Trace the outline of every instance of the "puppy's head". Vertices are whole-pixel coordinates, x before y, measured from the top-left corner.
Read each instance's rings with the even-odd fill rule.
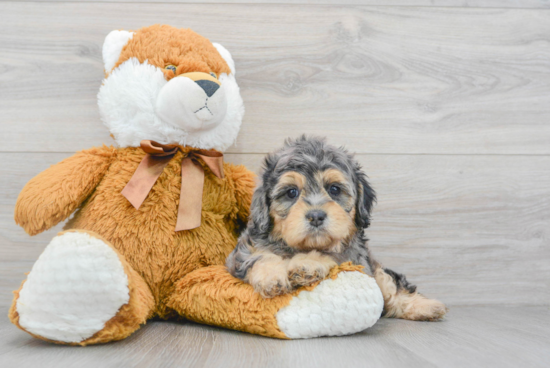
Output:
[[[266,157],[262,176],[263,182],[254,194],[251,209],[251,219],[249,227],[252,235],[267,238],[270,234],[273,238],[285,241],[288,246],[301,250],[310,250],[314,249],[338,252],[343,240],[348,239],[358,230],[369,226],[369,218],[375,195],[357,161],[343,149],[328,145],[323,139],[303,137],[296,140],[287,141],[282,149]]]

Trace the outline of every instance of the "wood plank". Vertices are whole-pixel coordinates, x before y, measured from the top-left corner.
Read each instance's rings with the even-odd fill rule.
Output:
[[[445,321],[438,323],[427,323],[388,319],[382,319],[374,327],[356,335],[342,337],[287,341],[277,340],[190,323],[152,321],[125,340],[109,344],[83,348],[54,345],[35,339],[11,325],[6,318],[0,319],[0,357],[3,367],[37,367],[44,368],[65,366],[92,367],[227,367],[231,366],[248,367],[327,367],[342,366],[379,367],[391,368],[396,367],[485,367],[514,368],[519,366],[546,367],[550,356],[549,339],[545,327],[550,323],[550,311],[544,307],[528,307],[514,308],[513,307],[465,307],[453,309]],[[530,331],[540,331],[539,335]]]
[[[254,4],[305,5],[342,5],[344,4],[349,5],[378,6],[439,7],[450,7],[483,8],[550,8],[550,2],[547,0],[347,0],[343,1],[335,0],[286,0],[282,1],[274,0],[204,0],[200,3],[219,4]],[[196,3],[196,0],[98,0],[95,2],[136,3]],[[57,0],[32,0],[32,2],[53,2]],[[88,0],[62,0],[65,2],[84,2]]]
[[[424,324],[420,326],[416,323],[408,321],[402,324],[393,324],[396,340],[400,346],[409,349],[418,355],[424,358],[431,364],[438,367],[511,367],[517,366],[540,367],[547,366],[550,358],[549,352],[550,340],[539,326],[534,328],[540,333],[530,333],[521,322],[522,316],[518,313],[520,309],[508,309],[502,306],[494,308],[457,308],[450,311],[456,315],[449,315],[448,320],[435,326]],[[526,313],[539,312],[536,309],[526,308],[521,312]],[[537,323],[526,323],[534,327]],[[541,311],[544,317],[547,311]],[[534,322],[534,318],[527,318]]]
[[[2,114],[0,133],[4,140],[2,151],[68,152],[112,141],[100,123],[95,98],[103,75],[100,51],[104,36],[112,29],[134,29],[157,22],[192,28],[215,41],[220,42],[233,52],[247,112],[239,140],[230,152],[263,153],[279,146],[285,137],[306,133],[326,135],[336,144],[346,143],[352,150],[363,153],[496,154],[550,154],[550,114],[550,11],[542,9],[470,9],[405,7],[233,5],[183,4],[136,4],[131,6],[109,3],[41,3],[1,2],[0,7],[0,65],[0,110]]]
[[[550,305],[550,248],[548,242],[550,235],[550,157],[526,156],[441,156],[359,155],[358,159],[363,165],[378,193],[378,202],[373,215],[373,224],[368,233],[374,254],[388,267],[405,274],[427,295],[436,297],[452,305],[502,304],[519,305]],[[36,237],[29,237],[13,223],[12,215],[16,197],[26,181],[47,166],[63,158],[66,154],[0,153],[0,160],[6,166],[0,174],[0,186],[4,189],[0,198],[0,237],[3,245],[0,249],[0,258],[5,262],[24,262],[9,287],[16,288],[25,272],[29,271],[28,263],[36,259],[59,227]],[[262,155],[229,154],[226,161],[246,164],[253,171],[258,171]]]

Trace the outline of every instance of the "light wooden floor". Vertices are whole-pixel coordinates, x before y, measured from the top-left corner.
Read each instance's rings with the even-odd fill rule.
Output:
[[[263,154],[281,145],[286,137],[307,133],[327,136],[330,141],[356,152],[379,196],[369,236],[374,253],[387,266],[404,273],[427,295],[437,297],[452,307],[448,319],[440,323],[415,323],[385,319],[368,332],[350,337],[283,342],[197,325],[153,322],[124,342],[82,349],[54,346],[32,339],[0,316],[0,367],[241,366],[247,366],[520,367],[550,366],[550,29],[550,0],[356,0],[284,1],[210,0],[203,2],[170,0],[38,1],[0,1],[0,237],[0,315],[6,315],[12,293],[59,227],[31,238],[13,223],[13,208],[19,191],[36,173],[82,149],[113,142],[100,122],[95,98],[102,79],[101,46],[106,33],[114,29],[135,29],[158,22],[190,28],[227,47],[233,55],[247,113],[237,143],[228,150],[226,159],[258,171]]]
[[[297,367],[304,368],[335,367],[382,367],[386,368],[417,367],[421,368],[438,367],[528,368],[548,367],[550,362],[550,337],[548,333],[550,322],[550,310],[546,307],[492,307],[455,307],[446,321],[433,323],[383,319],[367,331],[352,336],[290,341],[281,341],[197,324],[156,321],[151,322],[126,340],[108,345],[79,348],[53,345],[34,339],[22,331],[17,330],[4,319],[0,321],[0,365],[4,368],[37,367],[43,368],[76,367],[82,368],[113,367],[237,367],[241,368],[272,367]]]

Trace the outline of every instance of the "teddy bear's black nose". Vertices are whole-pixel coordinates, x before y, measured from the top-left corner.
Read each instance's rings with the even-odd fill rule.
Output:
[[[204,90],[208,97],[210,97],[217,91],[220,86],[216,83],[209,80],[198,80],[194,82],[197,84]]]

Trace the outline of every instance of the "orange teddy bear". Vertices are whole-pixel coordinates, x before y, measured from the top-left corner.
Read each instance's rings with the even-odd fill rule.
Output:
[[[235,78],[234,62],[226,49],[189,30],[156,25],[133,32],[113,31],[106,38],[102,51],[106,75],[98,96],[101,117],[117,143],[118,148],[105,147],[84,150],[46,170],[31,180],[20,193],[15,210],[15,221],[32,236],[46,230],[74,214],[65,227],[48,245],[15,295],[9,316],[14,324],[36,337],[57,343],[87,345],[123,339],[152,317],[168,318],[181,317],[200,322],[278,338],[293,338],[354,333],[371,325],[380,317],[381,302],[373,309],[364,311],[361,301],[373,297],[369,289],[341,288],[337,297],[355,301],[340,311],[330,305],[336,288],[364,276],[357,267],[345,265],[333,269],[328,279],[290,294],[264,300],[250,286],[230,276],[224,266],[225,259],[235,246],[240,231],[247,220],[254,184],[254,175],[244,167],[223,163],[221,152],[234,142],[240,127],[244,109]],[[324,321],[321,327],[311,328],[312,311],[319,310],[321,304],[329,305],[320,317]],[[333,328],[343,310],[354,322],[353,327]],[[301,302],[301,293],[315,293],[315,302]]]

